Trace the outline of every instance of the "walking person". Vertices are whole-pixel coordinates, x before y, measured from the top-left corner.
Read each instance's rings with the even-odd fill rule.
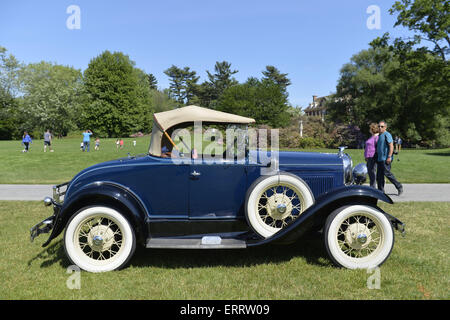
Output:
[[[393,158],[393,154],[394,150],[393,141],[392,135],[387,131],[387,123],[384,121],[380,121],[378,124],[379,132],[379,136],[376,149],[377,155],[377,183],[378,189],[384,192],[385,176],[396,187],[399,197],[403,192],[403,187],[401,183],[397,181],[397,180],[391,171],[391,165]]]
[[[25,131],[23,135],[22,143],[24,146],[24,150],[21,152],[27,152],[29,151],[29,147],[32,142],[32,140],[27,131]]]
[[[377,161],[377,155],[376,151],[377,143],[379,136],[379,131],[377,123],[371,123],[369,131],[370,129],[371,136],[365,143],[365,147],[364,156],[366,161],[368,172],[370,184],[371,187],[376,188],[376,183]]]
[[[47,130],[44,134],[44,152],[46,152],[47,145],[49,148],[50,152],[51,152],[55,151],[53,150],[51,144],[52,138],[52,134],[51,134],[49,129],[47,129]]]
[[[83,135],[83,151],[86,151],[86,147],[87,148],[87,152],[91,151],[90,150],[90,136],[92,135],[92,131],[90,130],[86,130],[82,133]]]

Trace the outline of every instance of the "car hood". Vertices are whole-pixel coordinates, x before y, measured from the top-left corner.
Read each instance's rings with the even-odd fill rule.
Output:
[[[133,156],[121,158],[104,162],[99,163],[88,167],[82,170],[76,174],[73,178],[70,183],[71,184],[76,181],[82,176],[89,172],[110,167],[115,167],[122,166],[126,164],[135,163],[137,164],[147,159],[149,157],[146,155],[139,155],[137,156]]]
[[[341,156],[336,153],[303,152],[301,151],[279,151],[278,154],[278,160],[280,165],[322,165],[333,165],[342,164],[343,161]],[[250,151],[250,157],[255,160],[262,164],[266,164],[270,163],[272,156],[272,152],[256,151]],[[275,158],[276,156],[275,152],[274,154]]]

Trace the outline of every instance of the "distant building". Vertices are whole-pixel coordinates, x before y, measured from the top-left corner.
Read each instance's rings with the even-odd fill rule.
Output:
[[[326,96],[320,97],[313,95],[313,100],[304,111],[306,116],[315,116],[320,117],[323,122],[325,117],[326,111],[326,103],[330,96]]]

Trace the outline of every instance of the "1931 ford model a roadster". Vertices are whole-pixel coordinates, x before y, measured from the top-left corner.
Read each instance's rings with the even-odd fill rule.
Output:
[[[69,182],[55,186],[53,198],[43,199],[46,205],[53,206],[54,214],[31,229],[31,240],[42,233],[51,233],[44,247],[64,230],[63,243],[68,258],[82,269],[93,272],[109,271],[124,267],[130,260],[138,243],[150,248],[215,249],[246,248],[272,243],[289,244],[300,240],[300,236],[310,229],[323,230],[325,247],[332,261],[339,266],[349,268],[371,268],[382,264],[389,256],[394,244],[394,228],[404,232],[404,223],[377,207],[377,201],[393,203],[387,195],[377,190],[360,184],[365,178],[365,165],[358,165],[352,170],[351,158],[341,150],[336,154],[297,152],[269,152],[250,149],[247,126],[253,119],[193,106],[178,109],[155,114],[149,154],[115,160],[95,165],[80,172]],[[242,126],[244,150],[240,157],[229,150],[236,151],[236,136],[225,143],[220,132],[221,125],[234,129]],[[193,134],[185,129],[198,121],[213,126],[208,130],[201,129]],[[204,148],[205,139],[212,143]],[[185,134],[183,138],[174,134],[181,132]],[[194,146],[189,140],[194,137]]]

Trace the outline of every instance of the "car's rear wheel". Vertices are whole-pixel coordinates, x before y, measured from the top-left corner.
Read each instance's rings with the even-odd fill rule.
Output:
[[[64,246],[67,255],[72,262],[84,270],[92,272],[102,272],[115,270],[124,267],[128,262],[134,253],[136,245],[136,240],[134,231],[127,219],[115,209],[103,206],[94,206],[81,209],[71,219],[67,226],[64,236]]]
[[[393,247],[394,241],[394,234],[392,226],[384,214],[375,208],[364,205],[351,205],[336,209],[327,219],[324,230],[325,244],[328,253],[332,261],[338,266],[353,269],[361,269],[374,268],[382,264],[389,256]]]
[[[246,217],[249,224],[254,231],[262,237],[266,238],[271,236],[296,219],[310,206],[314,203],[314,198],[312,193],[307,184],[301,179],[296,176],[282,172],[281,174],[259,178],[248,190],[246,204]]]

